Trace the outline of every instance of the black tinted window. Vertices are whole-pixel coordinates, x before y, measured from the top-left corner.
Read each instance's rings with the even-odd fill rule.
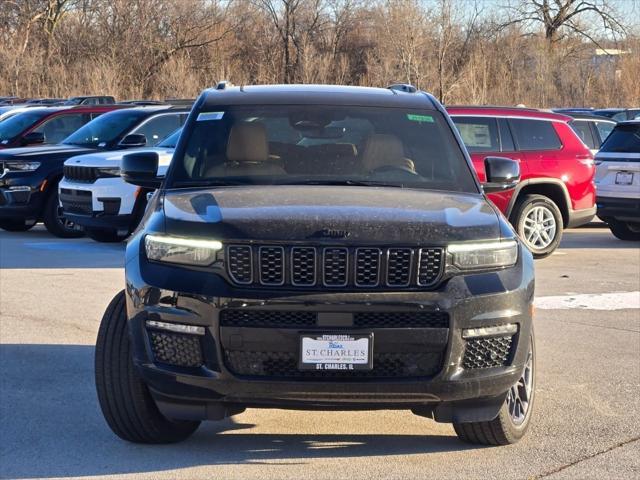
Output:
[[[409,110],[398,108],[356,107],[317,105],[256,105],[252,106],[223,106],[199,114],[192,128],[183,134],[187,136],[184,150],[176,154],[168,183],[168,188],[194,185],[221,184],[357,184],[362,185],[389,184],[403,187],[478,192],[472,173],[447,121],[439,112],[431,110]]]
[[[119,139],[124,133],[147,116],[147,112],[123,110],[104,114],[88,123],[65,139],[63,143],[85,146],[90,146],[105,147],[112,142]]]
[[[6,144],[15,137],[47,115],[49,113],[45,111],[25,111],[17,114],[3,121],[0,125],[0,144]]]
[[[615,124],[611,122],[601,121],[596,121],[595,124],[602,144],[607,138],[613,130],[615,126]]]
[[[513,152],[515,149],[514,141],[506,119],[498,119],[500,133],[501,145],[501,151],[506,152]]]
[[[146,146],[154,146],[156,145],[183,124],[187,114],[185,113],[173,113],[171,114],[161,114],[148,120],[143,124],[131,133],[144,134],[146,139]]]
[[[474,117],[466,116],[457,116],[452,118],[469,152],[498,152],[500,149],[497,123],[495,118]]]
[[[574,120],[569,124],[583,142],[591,149],[596,149],[599,145],[594,139],[591,131],[590,122],[577,120]]]
[[[602,152],[613,152],[636,153],[640,153],[640,124],[631,124],[627,125],[617,125],[603,144],[600,150]]]
[[[65,138],[88,122],[90,118],[89,114],[76,113],[72,114],[59,115],[46,120],[33,131],[44,133],[46,143],[61,143]]]
[[[561,148],[561,142],[553,126],[551,121],[527,119],[510,119],[509,122],[517,143],[519,150],[551,150]]]

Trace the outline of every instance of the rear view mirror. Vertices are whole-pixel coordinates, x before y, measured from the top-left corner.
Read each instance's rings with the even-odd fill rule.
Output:
[[[124,155],[121,168],[121,177],[128,183],[138,186],[155,189],[159,188],[162,184],[163,178],[157,176],[159,157],[157,153],[153,152],[138,152]]]
[[[147,140],[145,134],[128,134],[121,140],[120,145],[124,147],[142,147],[146,145]]]
[[[27,134],[23,137],[22,143],[25,145],[41,144],[45,143],[45,136],[43,132],[32,131]]]
[[[511,189],[516,187],[520,180],[520,166],[518,162],[509,158],[497,157],[486,157],[484,161],[487,181],[482,186],[485,193],[499,192]]]

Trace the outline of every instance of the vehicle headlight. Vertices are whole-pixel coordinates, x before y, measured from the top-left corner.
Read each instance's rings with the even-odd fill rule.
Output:
[[[121,167],[118,166],[114,167],[98,167],[97,172],[98,170],[98,176],[101,177],[119,177],[120,175],[120,168]]]
[[[514,240],[507,240],[505,241],[480,242],[453,244],[448,246],[448,252],[450,255],[450,263],[454,266],[461,270],[478,270],[513,266],[516,262],[518,257],[518,243]]]
[[[151,260],[169,263],[202,266],[207,266],[213,263],[216,258],[216,252],[223,247],[221,242],[214,240],[207,240],[179,237],[156,235],[147,235],[144,240],[145,242],[145,250],[147,258]]]
[[[5,169],[9,171],[35,171],[42,164],[39,162],[4,162]]]

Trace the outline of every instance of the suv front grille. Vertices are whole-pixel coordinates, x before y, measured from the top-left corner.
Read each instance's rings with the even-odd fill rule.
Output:
[[[310,329],[319,328],[326,330],[327,326],[317,327],[317,313],[309,311],[244,310],[240,309],[227,309],[220,312],[220,327],[276,328],[306,328]],[[415,312],[354,312],[352,325],[344,325],[344,327],[365,328],[369,329],[380,328],[449,328],[449,316],[447,312],[437,311],[419,311]]]
[[[435,285],[440,278],[443,268],[443,249],[438,247],[430,248],[413,248],[335,247],[262,245],[229,245],[226,250],[226,266],[229,277],[235,284],[271,287],[286,285],[301,288],[308,288],[321,286],[327,288],[354,287],[358,289],[384,287],[396,288],[419,287],[427,287]]]
[[[425,377],[434,375],[441,369],[442,357],[441,352],[399,353],[373,353],[373,370],[362,370],[346,371],[342,370],[330,371],[298,370],[298,354],[294,352],[225,350],[225,362],[228,369],[236,375],[315,379],[322,378],[400,378]]]
[[[63,173],[65,178],[72,181],[86,183],[92,183],[96,181],[99,177],[99,173],[98,168],[94,167],[78,166],[68,165],[63,166]]]

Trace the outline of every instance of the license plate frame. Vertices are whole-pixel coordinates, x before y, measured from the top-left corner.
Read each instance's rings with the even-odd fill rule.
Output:
[[[298,363],[298,369],[302,371],[312,370],[316,371],[339,372],[373,370],[373,352],[374,336],[372,332],[367,333],[339,332],[300,332]],[[316,346],[316,350],[324,345],[325,350],[339,351],[350,350],[357,350],[355,355],[338,355],[330,358],[330,355],[323,355],[317,352],[314,356],[313,352],[306,352]],[[362,359],[361,350],[366,350],[366,357]],[[334,342],[333,347],[328,342]]]
[[[634,172],[619,171],[616,173],[615,184],[618,185],[632,185],[633,183]]]

